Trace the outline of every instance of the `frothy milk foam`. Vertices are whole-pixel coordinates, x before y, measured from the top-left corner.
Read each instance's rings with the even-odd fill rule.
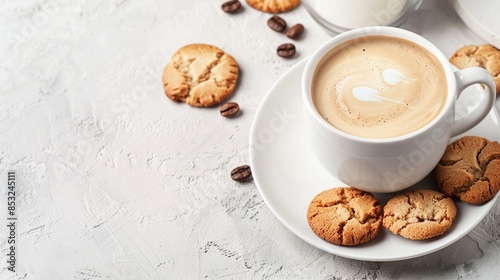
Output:
[[[424,126],[436,117],[443,108],[447,98],[446,78],[442,66],[435,56],[420,46],[412,42],[402,39],[384,36],[369,36],[344,42],[329,52],[321,61],[316,68],[312,83],[312,97],[314,105],[322,117],[333,126],[350,134],[370,138],[386,138],[400,136],[416,130]]]

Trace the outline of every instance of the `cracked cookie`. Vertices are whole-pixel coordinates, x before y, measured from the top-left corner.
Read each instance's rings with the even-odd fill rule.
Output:
[[[439,192],[427,189],[421,189],[419,190],[413,190],[396,196],[390,199],[384,207],[383,226],[395,234],[397,234],[409,239],[416,240],[422,240],[432,238],[443,234],[450,228],[456,216],[456,207],[452,199]]]
[[[477,136],[466,136],[457,140],[448,146],[443,156],[434,171],[440,190],[448,195],[459,197],[462,201],[472,204],[481,204],[487,202],[497,194],[500,189],[500,144]]]
[[[495,81],[497,94],[500,94],[500,50],[491,45],[486,44],[478,46],[470,45],[457,50],[450,59],[450,62],[458,68],[460,69],[477,66],[484,68],[489,71]]]
[[[324,191],[317,195],[311,202],[308,209],[307,216],[309,225],[315,234],[321,238],[329,242],[340,245],[356,245],[364,243],[374,238],[380,232],[382,221],[382,209],[378,201],[372,194],[348,187],[342,187]]]
[[[165,93],[171,100],[184,102],[192,106],[201,107],[206,107],[218,104],[232,93],[236,84],[238,77],[238,65],[234,58],[215,46],[203,44],[191,44],[183,47],[176,51],[167,65],[164,70],[162,79],[164,87]]]
[[[299,0],[246,0],[247,3],[252,7],[258,10],[268,13],[279,13],[286,12],[293,9],[294,8],[299,5],[301,1]]]

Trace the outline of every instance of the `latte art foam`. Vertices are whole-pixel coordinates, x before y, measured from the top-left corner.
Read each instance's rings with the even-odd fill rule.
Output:
[[[317,66],[313,79],[312,86],[312,95],[314,104],[321,116],[333,126],[350,134],[372,138],[385,138],[403,135],[423,127],[437,116],[444,106],[447,96],[447,89],[444,71],[437,58],[425,49],[407,40],[383,36],[370,36],[359,39],[355,39],[341,44],[328,53]]]

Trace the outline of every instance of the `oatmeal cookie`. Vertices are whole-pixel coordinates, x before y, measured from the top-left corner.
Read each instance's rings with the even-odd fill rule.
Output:
[[[380,232],[382,221],[382,209],[378,201],[372,194],[348,187],[342,187],[324,191],[317,195],[311,202],[308,209],[307,216],[308,222],[312,230],[321,238],[329,242],[340,245],[356,245],[361,244],[373,239]]]

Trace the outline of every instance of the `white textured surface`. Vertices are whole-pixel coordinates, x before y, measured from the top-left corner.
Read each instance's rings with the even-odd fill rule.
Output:
[[[243,12],[235,15],[224,14],[219,7],[224,1],[78,0],[16,1],[0,0],[0,169],[4,179],[7,168],[18,171],[18,275],[1,268],[0,279],[189,279],[204,278],[247,279],[251,278],[296,279],[421,279],[496,278],[500,272],[499,205],[495,207],[479,226],[458,242],[436,253],[412,260],[387,263],[372,263],[349,260],[325,253],[303,242],[287,230],[266,208],[253,183],[237,184],[229,178],[231,168],[248,162],[248,134],[253,117],[262,97],[278,77],[328,38],[301,7],[283,16],[289,24],[303,23],[307,30],[303,39],[295,44],[300,52],[294,59],[285,60],[275,55],[277,45],[289,41],[284,35],[273,32],[265,24],[270,16],[251,9],[243,2]],[[244,113],[236,119],[223,119],[217,109],[197,109],[171,102],[163,96],[161,78],[163,67],[175,50],[183,45],[197,42],[215,44],[234,56],[240,64],[241,73],[239,85],[231,100],[239,102]],[[424,1],[422,8],[403,27],[423,35],[449,55],[458,47],[471,43],[483,43],[459,20],[448,1]],[[1,263],[5,264],[6,245],[6,227],[2,225],[0,232]],[[5,221],[6,208],[2,197],[0,220]]]

